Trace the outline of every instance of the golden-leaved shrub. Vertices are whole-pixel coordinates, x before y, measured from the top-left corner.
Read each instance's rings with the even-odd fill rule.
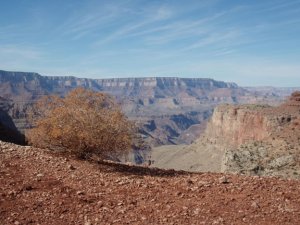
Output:
[[[26,135],[29,144],[37,147],[63,151],[68,151],[82,157],[87,157],[94,154],[102,158],[113,158],[119,155],[126,154],[131,148],[134,136],[134,126],[124,115],[119,107],[114,101],[112,97],[104,93],[95,92],[81,88],[77,88],[69,92],[64,98],[56,96],[46,96],[40,99],[32,108],[28,116],[31,128],[27,130]]]

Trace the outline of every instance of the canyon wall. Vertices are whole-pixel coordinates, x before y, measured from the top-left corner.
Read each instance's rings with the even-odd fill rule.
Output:
[[[270,129],[273,125],[269,118],[264,116],[260,110],[271,106],[249,105],[239,105],[235,106],[231,105],[223,105],[216,108],[210,121],[208,125],[205,133],[207,137],[214,138],[227,144],[231,146],[237,146],[248,141],[257,140],[262,140],[270,135]]]
[[[300,92],[295,92],[287,101],[279,106],[275,107],[263,105],[222,105],[216,107],[212,116],[208,123],[205,131],[200,138],[190,145],[172,147],[172,146],[161,147],[154,150],[153,154],[154,166],[165,168],[181,169],[191,171],[205,171],[247,174],[269,176],[276,176],[300,179]]]
[[[42,96],[52,94],[63,96],[72,89],[78,87],[82,87],[91,89],[95,91],[100,91],[108,93],[114,96],[121,105],[124,112],[130,119],[135,121],[140,128],[140,132],[149,143],[154,146],[169,144],[189,144],[195,140],[204,131],[206,122],[210,117],[214,108],[219,104],[228,103],[232,104],[265,102],[276,104],[282,100],[283,95],[276,95],[277,91],[268,89],[263,92],[256,89],[247,90],[238,86],[233,83],[224,82],[206,78],[186,78],[166,77],[134,78],[89,79],[85,78],[78,78],[70,76],[42,76],[37,73],[16,72],[0,71],[0,96],[12,102],[12,107],[8,113],[18,130],[23,133],[26,128],[25,113],[29,105],[35,102]]]
[[[273,107],[260,110],[260,112],[268,122],[268,135],[261,139],[256,137],[252,140],[243,142],[235,148],[227,148],[224,155],[222,163],[222,171],[227,172],[247,174],[265,175],[272,176],[277,176],[300,179],[300,99],[300,92],[294,92],[290,98],[285,103],[278,107]]]
[[[233,83],[228,83],[211,79],[201,78],[127,78],[101,79],[91,79],[71,77],[70,76],[60,77],[42,76],[36,73],[14,72],[0,71],[0,95],[4,98],[8,99],[13,102],[13,108],[10,112],[11,117],[19,131],[23,132],[26,128],[26,124],[24,118],[27,107],[42,96],[52,94],[63,96],[72,89],[78,87],[82,87],[94,90],[108,93],[116,97],[116,100],[120,103],[125,114],[131,119],[137,122],[143,135],[147,141],[153,145],[188,143],[193,142],[193,138],[182,138],[181,134],[185,133],[191,137],[197,137],[203,130],[201,124],[197,129],[197,125],[207,120],[210,116],[214,107],[221,103],[235,103],[241,101],[248,96],[247,92]],[[193,129],[188,129],[193,125]]]
[[[18,144],[20,144],[24,143],[25,137],[20,133],[10,115],[13,107],[13,102],[4,98],[0,97],[0,140],[11,142]]]

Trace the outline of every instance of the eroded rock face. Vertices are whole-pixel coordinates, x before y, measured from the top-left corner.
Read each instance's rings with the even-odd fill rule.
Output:
[[[273,176],[290,177],[300,179],[300,163],[299,159],[300,155],[300,103],[298,106],[299,98],[299,92],[295,92],[285,103],[278,107],[273,107],[258,109],[251,113],[253,120],[253,125],[249,125],[249,130],[241,134],[242,137],[249,133],[253,133],[250,140],[240,138],[241,141],[236,145],[232,145],[226,148],[222,163],[222,171],[227,172]],[[260,128],[256,118],[258,118],[263,117]]]
[[[19,132],[14,123],[10,115],[9,116],[11,109],[12,111],[13,104],[12,102],[4,98],[0,97],[0,140],[5,141],[7,141],[19,144],[24,144],[25,140],[24,136]]]
[[[42,76],[36,73],[29,73],[0,71],[0,92],[2,97],[12,100],[14,106],[14,110],[10,115],[20,131],[23,131],[26,127],[24,120],[26,107],[31,103],[34,102],[43,95],[55,94],[63,96],[72,89],[78,87],[88,88],[97,91],[102,91],[114,95],[121,104],[124,112],[131,119],[135,120],[141,126],[141,131],[145,136],[153,145],[170,144],[176,144],[184,141],[180,136],[183,132],[193,125],[202,123],[210,116],[213,108],[220,103],[232,103],[240,101],[247,97],[244,90],[233,83],[228,83],[211,79],[197,78],[192,79],[186,78],[126,78],[104,79],[90,79],[70,77],[58,77]],[[154,129],[150,124],[155,124]]]
[[[293,131],[297,128],[293,127],[298,124],[298,120],[300,115],[300,105],[298,106],[298,93],[296,92],[285,102],[281,105],[277,107],[273,107],[266,105],[221,105],[216,108],[205,132],[205,136],[221,139],[231,146],[238,146],[247,142],[262,141],[278,137],[283,139],[284,138],[290,139],[295,135]]]
[[[252,175],[272,176],[276,176],[300,179],[300,106],[295,104],[299,95],[295,93],[286,102],[279,106],[274,107],[263,105],[224,105],[216,107],[203,135],[191,145],[174,149],[158,149],[154,156],[157,161],[157,166],[164,168],[184,169],[190,171],[207,171],[237,173]]]
[[[222,163],[222,171],[226,172],[244,174],[250,175],[273,176],[277,176],[285,178],[291,178],[300,179],[300,175],[299,171],[300,167],[299,162],[299,154],[300,150],[299,146],[291,145],[287,142],[282,140],[278,141],[274,141],[273,143],[268,141],[247,143],[240,146],[238,148],[228,149],[225,152]]]
[[[237,146],[248,141],[255,140],[262,140],[269,136],[271,127],[275,125],[269,118],[264,116],[264,114],[260,112],[260,109],[268,108],[270,106],[261,106],[255,105],[241,106],[223,105],[216,108],[210,121],[205,132],[206,136],[210,137],[214,137],[218,139],[222,139],[225,143],[231,146]]]
[[[277,102],[283,97],[272,94],[266,95],[266,90],[262,93],[253,90],[249,91],[234,84],[203,78],[185,78],[165,77],[157,78],[153,77],[147,78],[125,78],[103,79],[94,79],[78,78],[69,76],[61,77],[42,76],[36,73],[31,73],[0,71],[0,95],[5,98],[11,100],[13,104],[13,108],[9,113],[19,131],[23,132],[26,127],[25,114],[27,106],[42,96],[51,94],[64,95],[73,88],[80,87],[88,88],[97,91],[102,91],[114,95],[121,104],[124,112],[130,119],[135,120],[140,127],[141,132],[152,145],[175,144],[190,144],[203,130],[203,125],[211,115],[214,108],[221,103],[228,103],[232,104],[241,103],[252,103],[268,101],[273,103]],[[200,124],[195,130],[195,124]]]

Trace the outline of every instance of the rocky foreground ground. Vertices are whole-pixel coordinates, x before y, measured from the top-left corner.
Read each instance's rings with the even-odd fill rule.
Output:
[[[0,141],[0,220],[2,225],[7,224],[101,224],[256,224],[300,224],[300,181],[274,178],[266,178],[208,173],[198,173],[176,172],[172,170],[161,170],[153,168],[139,167],[109,163],[102,163],[82,161],[76,159],[29,147],[22,147]]]

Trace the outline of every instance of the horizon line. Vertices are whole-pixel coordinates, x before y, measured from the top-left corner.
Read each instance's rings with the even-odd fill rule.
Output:
[[[237,82],[231,81],[218,80],[213,78],[205,77],[189,77],[169,76],[143,76],[135,77],[137,76],[129,77],[114,77],[96,78],[92,78],[88,76],[86,77],[82,77],[75,75],[45,75],[38,72],[18,71],[6,70],[0,69],[0,72],[20,73],[27,73],[36,74],[40,76],[45,77],[56,78],[54,77],[61,78],[65,78],[69,77],[70,78],[83,79],[102,80],[124,79],[154,79],[161,78],[166,79],[164,78],[171,79],[204,79],[227,83],[230,84],[235,84],[240,87],[247,88],[255,87],[260,88],[300,88],[300,86],[282,86],[262,85],[249,86],[243,85],[239,85]]]

